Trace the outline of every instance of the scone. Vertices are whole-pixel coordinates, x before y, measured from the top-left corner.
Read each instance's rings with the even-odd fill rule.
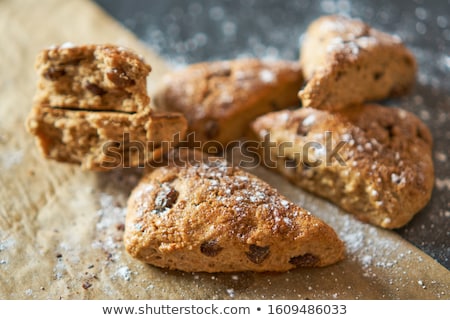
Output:
[[[230,142],[243,137],[248,129],[249,122],[258,116],[268,112],[299,105],[297,93],[303,83],[303,78],[298,62],[278,61],[267,62],[255,59],[242,59],[229,61],[208,62],[192,65],[183,70],[174,72],[165,77],[162,86],[154,98],[154,103],[158,109],[181,112],[186,116],[189,126],[188,133],[195,132],[195,140],[205,143],[212,140],[218,141],[223,149]]]
[[[236,167],[232,167],[222,158],[206,158],[198,152],[187,151],[179,151],[182,155],[167,166],[158,168],[144,176],[129,198],[124,237],[125,246],[130,255],[147,263],[160,267],[192,272],[283,271],[298,267],[319,267],[328,265],[343,259],[345,247],[331,227],[279,194],[276,190],[258,178]]]
[[[293,111],[283,111],[268,114],[257,119],[252,125],[252,129],[259,139],[272,147],[261,151],[265,158],[264,163],[277,170],[295,184],[306,190],[330,200],[363,221],[386,228],[400,228],[412,219],[415,214],[425,206],[430,199],[434,181],[434,171],[432,159],[432,138],[427,126],[411,113],[401,109],[384,107],[372,104],[357,106],[334,112],[322,111],[311,108],[304,108]]]
[[[36,67],[39,77],[38,87],[35,99],[35,104],[61,108],[111,111],[116,110],[123,112],[136,112],[148,108],[150,100],[147,93],[146,79],[152,68],[140,57],[128,49],[112,45],[89,45],[75,46],[68,44],[44,50],[36,58]]]
[[[39,54],[36,65],[39,77],[38,86],[32,110],[26,121],[26,126],[29,132],[36,136],[37,143],[44,156],[58,161],[82,164],[83,169],[107,170],[119,167],[131,167],[142,166],[158,158],[178,141],[185,138],[187,127],[187,121],[181,113],[154,112],[150,110],[146,86],[146,78],[151,69],[143,60],[129,50],[111,45],[88,45],[77,47],[66,45],[43,51]]]
[[[83,169],[102,171],[118,168],[135,167],[142,167],[160,158],[179,141],[185,138],[187,127],[186,119],[179,113],[160,112],[158,113],[147,110],[132,114],[121,112],[104,111],[100,112],[85,110],[71,110],[35,105],[28,117],[26,125],[29,132],[36,136],[36,140],[42,154],[47,158],[63,162],[81,164]]]
[[[359,20],[336,16],[326,16],[318,19],[309,26],[301,47],[300,62],[307,84],[298,94],[303,106],[326,110],[339,110],[348,106],[357,105],[363,102],[379,100],[406,93],[415,82],[416,64],[414,57],[397,36],[393,36],[374,29]]]

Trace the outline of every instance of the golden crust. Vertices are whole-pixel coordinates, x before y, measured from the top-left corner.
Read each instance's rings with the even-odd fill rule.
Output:
[[[196,140],[204,142],[214,140],[218,141],[224,145],[245,135],[250,121],[265,113],[298,105],[297,93],[303,82],[303,78],[298,62],[278,61],[266,62],[255,59],[243,59],[230,61],[208,62],[192,65],[183,70],[172,73],[165,77],[163,85],[153,99],[156,107],[164,110],[182,112],[187,118],[189,125],[189,132],[195,132]]]
[[[292,141],[292,147],[283,149],[286,154],[282,158],[275,147],[271,149],[271,157],[276,163],[276,169],[297,185],[313,193],[330,200],[362,220],[386,228],[399,228],[405,224],[430,201],[434,180],[434,171],[431,152],[432,148],[432,137],[426,125],[413,114],[401,109],[384,107],[376,105],[363,105],[331,113],[310,108],[268,114],[257,119],[252,125],[253,132],[261,141],[268,133],[270,141],[278,145]]]
[[[300,266],[308,267],[329,265],[343,259],[344,247],[332,228],[305,210],[287,200],[274,189],[258,178],[235,167],[230,167],[223,158],[205,159],[205,155],[188,151],[179,151],[182,155],[166,167],[161,167],[146,175],[129,197],[124,240],[126,249],[132,256],[145,262],[156,266],[192,272],[284,271]]]
[[[339,16],[326,16],[318,19],[309,26],[301,48],[300,61],[307,84],[298,94],[304,106],[327,110],[337,110],[364,102],[384,99],[406,93],[414,85],[417,66],[413,55],[401,42],[399,38],[379,31],[356,19],[351,19]]]

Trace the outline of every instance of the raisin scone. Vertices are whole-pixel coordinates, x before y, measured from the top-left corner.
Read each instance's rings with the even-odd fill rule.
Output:
[[[307,83],[298,95],[304,106],[312,107],[325,110],[338,110],[353,105],[368,101],[373,101],[403,94],[410,90],[415,81],[416,69],[416,62],[414,57],[397,36],[393,36],[372,28],[360,20],[337,16],[324,16],[313,22],[308,29],[301,47],[300,62]]]
[[[35,105],[32,110],[27,120],[27,128],[29,132],[36,136],[37,143],[43,155],[48,158],[63,162],[81,164],[83,169],[103,171],[121,167],[142,167],[161,157],[179,141],[185,137],[187,129],[187,120],[179,113],[143,111],[132,114],[121,112],[104,111],[100,112],[85,110],[71,110]]]
[[[398,228],[404,226],[420,210],[427,204],[431,196],[434,180],[434,169],[432,159],[432,138],[429,130],[421,120],[411,113],[401,109],[368,104],[333,112],[304,108],[293,111],[282,111],[268,114],[257,119],[252,125],[253,132],[262,141],[267,141],[277,146],[261,152],[266,158],[265,162],[280,172],[295,184],[306,190],[330,200],[363,221],[386,228]]]
[[[188,133],[195,132],[195,141],[206,142],[213,140],[220,142],[223,149],[229,142],[243,137],[247,131],[249,122],[258,116],[268,112],[299,105],[297,93],[303,83],[303,77],[298,62],[284,61],[263,61],[255,59],[238,59],[240,60],[208,62],[191,65],[185,69],[168,74],[163,80],[163,84],[154,97],[154,103],[156,107],[164,110],[181,112],[186,116],[189,126]]]
[[[188,151],[188,155],[181,155],[185,160],[171,161],[168,166],[158,168],[144,176],[129,198],[124,237],[125,246],[130,255],[147,263],[160,267],[192,272],[284,271],[298,267],[321,267],[340,261],[344,256],[344,246],[332,228],[297,205],[289,201],[266,183],[256,177],[236,167],[232,167],[222,158],[200,160],[203,155],[199,155],[195,161],[191,155],[200,153]]]
[[[77,46],[65,44],[44,50],[39,54],[36,60],[36,67],[39,77],[38,87],[35,99],[36,104],[62,108],[96,110],[118,110],[124,112],[135,112],[148,108],[150,99],[147,93],[146,80],[151,68],[143,59],[128,49],[113,45],[87,45]]]
[[[187,121],[181,113],[155,112],[150,109],[146,86],[146,78],[151,68],[136,55],[129,50],[111,45],[88,45],[77,47],[65,45],[51,49],[44,50],[37,59],[37,69],[39,77],[38,87],[32,110],[27,119],[26,126],[29,132],[36,136],[37,143],[44,156],[58,161],[81,164],[84,169],[107,170],[119,167],[129,167],[142,166],[158,158],[178,141],[184,138],[187,130]]]

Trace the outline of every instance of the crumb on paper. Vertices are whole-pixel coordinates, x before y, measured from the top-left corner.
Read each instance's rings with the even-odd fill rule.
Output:
[[[90,288],[91,286],[92,288],[92,284],[91,283],[86,281],[86,283],[85,281],[82,285],[82,288],[86,290]]]
[[[418,280],[417,282],[419,286],[420,286],[424,289],[426,289],[426,286],[422,280]]]

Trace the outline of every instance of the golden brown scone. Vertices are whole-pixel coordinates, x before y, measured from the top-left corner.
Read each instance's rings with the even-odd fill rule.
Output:
[[[192,65],[183,70],[171,73],[164,78],[163,85],[154,97],[154,102],[157,108],[172,111],[182,112],[187,118],[189,125],[189,132],[195,132],[196,140],[204,143],[213,140],[219,141],[223,147],[229,142],[243,137],[248,129],[249,122],[258,116],[268,112],[298,105],[297,93],[303,82],[303,78],[298,62],[278,61],[266,62],[255,59],[241,59],[241,60],[209,62]]]
[[[96,110],[118,110],[124,112],[135,112],[148,108],[150,100],[147,93],[146,79],[152,68],[137,55],[126,48],[110,45],[91,45],[75,46],[68,44],[41,51],[36,60],[36,67],[39,77],[38,87],[35,99],[35,104],[62,108]]]
[[[120,167],[135,167],[142,166],[161,157],[163,152],[167,152],[176,142],[185,137],[187,126],[187,122],[183,115],[176,113],[161,112],[157,113],[147,110],[132,114],[120,112],[100,112],[84,110],[75,110],[61,109],[38,105],[35,105],[27,120],[27,128],[29,132],[36,136],[36,140],[43,155],[48,158],[63,162],[80,163],[84,169],[97,170],[108,170]]]
[[[392,36],[372,28],[359,20],[336,16],[324,16],[313,22],[308,29],[301,47],[300,61],[307,84],[298,94],[304,106],[312,107],[325,110],[338,110],[353,105],[357,105],[363,102],[384,99],[389,97],[403,94],[409,90],[415,82],[416,64],[414,57],[397,36]]]
[[[278,146],[270,149],[271,161],[267,152],[264,163],[280,172],[295,184],[306,190],[330,200],[363,221],[386,228],[399,228],[412,219],[415,214],[425,206],[430,199],[434,181],[434,171],[432,159],[432,138],[427,126],[411,113],[401,109],[384,107],[376,105],[360,105],[340,111],[331,112],[305,108],[294,111],[284,111],[268,114],[257,119],[252,125],[253,130],[260,140],[267,139]]]
[[[134,257],[155,266],[192,272],[283,271],[298,267],[316,267],[329,265],[344,258],[344,246],[332,228],[305,210],[289,201],[266,183],[254,176],[236,167],[230,167],[223,158],[199,160],[206,155],[189,151],[179,151],[182,155],[167,166],[158,168],[144,177],[129,197],[124,240],[126,250]]]

